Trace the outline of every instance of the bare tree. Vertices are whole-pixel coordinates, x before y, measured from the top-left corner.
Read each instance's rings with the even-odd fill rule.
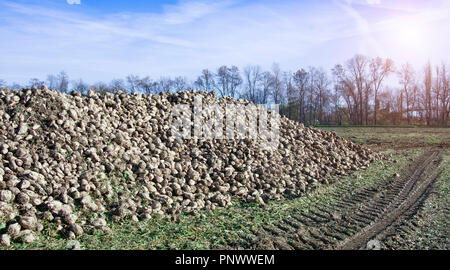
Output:
[[[56,75],[53,75],[51,74],[47,76],[47,84],[48,88],[53,90],[58,88],[58,80]]]
[[[13,90],[19,90],[23,88],[24,88],[21,84],[14,82],[9,88]]]
[[[306,93],[309,81],[310,78],[308,73],[304,69],[300,69],[300,70],[293,74],[293,80],[295,88],[294,87],[291,91],[290,96],[291,103],[295,104],[297,108],[298,117],[300,122],[306,122],[306,118],[305,101]]]
[[[61,71],[57,76],[57,77],[59,84],[59,88],[58,86],[59,91],[64,92],[62,93],[67,93],[69,89],[68,90],[69,82],[69,78],[66,72],[65,71]]]
[[[5,87],[6,87],[7,83],[5,80],[1,79],[0,80],[0,88]]]
[[[208,69],[204,69],[203,71],[202,69],[202,75],[197,78],[197,79],[194,83],[195,86],[204,91],[209,92],[213,90],[215,86],[214,74],[210,71]]]
[[[372,86],[374,94],[374,125],[378,124],[377,123],[377,113],[379,105],[378,102],[378,95],[381,88],[384,80],[394,71],[394,62],[390,59],[384,59],[377,57],[370,61],[369,67]]]
[[[314,70],[314,85],[316,92],[316,98],[315,98],[317,105],[317,114],[318,114],[317,118],[320,123],[322,123],[324,119],[324,113],[325,109],[328,105],[329,100],[330,96],[329,85],[330,85],[330,81],[326,72],[321,68]]]
[[[233,66],[229,69],[228,73],[229,71],[230,81],[229,79],[230,85],[229,89],[230,91],[230,96],[235,97],[236,97],[238,88],[243,82],[243,80],[240,74],[238,67],[234,66]]]
[[[378,123],[387,123],[391,114],[391,104],[390,99],[391,101],[390,95],[390,91],[386,91],[387,86],[384,90],[380,91],[378,95],[378,101],[379,107],[378,114],[379,119]]]
[[[216,86],[221,97],[229,95],[229,80],[230,80],[227,66],[220,66],[216,74],[217,80],[217,84]]]
[[[282,73],[278,64],[274,63],[272,66],[273,85],[272,92],[273,102],[276,104],[282,104],[284,93],[283,89],[284,91],[282,80]]]
[[[216,88],[221,96],[227,96],[236,97],[237,92],[237,88],[241,85],[243,81],[240,75],[239,69],[235,66],[230,67],[224,66],[220,66],[216,74]]]
[[[125,84],[124,80],[120,79],[114,79],[110,82],[109,86],[110,92],[115,93],[117,93],[121,91],[125,92],[126,90]]]
[[[353,80],[348,76],[346,71],[343,66],[339,64],[334,67],[332,71],[335,78],[336,84],[335,86],[347,105],[345,112],[348,118],[352,124],[357,124],[360,122],[358,100],[358,94],[356,90],[356,87]]]
[[[259,99],[259,103],[263,104],[267,104],[270,96],[273,91],[274,83],[274,78],[271,72],[267,71],[265,72],[263,72],[261,76],[261,91]]]
[[[77,80],[72,82],[73,87],[72,90],[76,91],[84,95],[85,94],[87,94],[87,92],[89,89],[89,85],[85,83],[83,83],[85,82],[81,79]]]
[[[261,67],[259,66],[247,66],[244,70],[245,85],[244,96],[246,98],[251,101],[258,104],[259,100],[258,101],[259,94],[260,88],[259,88],[262,75]]]
[[[340,89],[341,87],[340,82],[341,84],[340,79],[335,72],[335,68],[331,69],[332,73],[333,83],[333,91],[331,95],[330,94],[330,99],[332,104],[334,120],[337,124],[341,125],[342,123],[342,115],[343,115],[341,106],[341,102],[342,98],[341,97],[341,93]]]
[[[198,76],[196,80],[194,81],[193,85],[195,89],[200,90],[207,92],[209,92],[206,88],[205,84],[202,78],[200,77],[202,76]]]
[[[409,125],[411,121],[411,119],[410,121],[411,115],[410,111],[411,109],[411,105],[413,92],[415,88],[415,73],[411,64],[407,63],[402,65],[401,69],[397,72],[399,78],[399,82],[402,87],[402,92],[401,97],[403,102],[403,95],[404,95],[406,103],[406,107],[407,121]],[[403,107],[402,101],[400,104]]]
[[[437,65],[435,70],[436,70],[433,87],[432,86],[434,116],[432,117],[437,120],[435,122],[445,126],[446,124],[446,118],[448,114],[449,90],[448,91],[449,85],[449,76],[446,65],[443,62],[441,65]]]
[[[173,91],[174,82],[170,77],[161,77],[157,83],[157,86],[158,92],[170,92],[172,89]]]
[[[177,91],[187,90],[185,89],[189,88],[189,84],[187,80],[187,78],[181,76],[177,76],[173,81],[173,87],[174,91],[179,92]]]
[[[48,88],[51,89],[55,90],[55,89],[60,91],[63,93],[68,93],[69,89],[69,78],[66,72],[64,71],[62,71],[56,75],[48,75],[47,78]]]
[[[139,87],[140,80],[139,76],[131,74],[126,77],[126,81],[128,86],[128,88],[131,93],[135,93],[139,91],[140,89],[140,85]]]
[[[306,122],[310,124],[316,122],[317,118],[315,113],[317,105],[317,101],[316,96],[317,96],[316,87],[317,72],[315,67],[309,67],[308,76],[309,77],[306,89],[306,103],[307,114],[306,114],[308,117]]]
[[[432,70],[430,62],[428,62],[425,67],[424,70],[425,75],[424,80],[424,88],[425,92],[424,93],[424,97],[423,101],[424,105],[426,122],[427,126],[430,125],[431,119],[432,108],[431,103],[431,99],[432,79]]]
[[[436,65],[436,76],[434,80],[433,90],[434,108],[435,113],[434,118],[436,119],[436,123],[438,123],[443,126],[445,126],[447,121],[446,119],[448,114],[449,90],[449,76],[446,65],[443,62],[440,66]]]
[[[294,85],[293,81],[293,77],[290,72],[284,72],[283,75],[283,80],[284,88],[286,89],[287,101],[287,114],[290,119],[300,121],[299,117],[295,115],[295,111],[294,110],[298,100],[297,97],[296,87]]]
[[[403,113],[403,92],[401,91],[397,92],[392,90],[390,92],[391,101],[393,112],[391,116],[392,120],[392,124],[397,125],[397,124],[401,124]]]
[[[153,81],[149,76],[147,76],[143,78],[138,80],[137,83],[137,89],[142,92],[146,94],[153,94],[158,92],[158,83]]]
[[[360,126],[363,124],[363,119],[366,118],[366,125],[367,123],[368,103],[368,99],[370,88],[370,82],[368,82],[367,69],[369,62],[368,57],[361,55],[356,55],[347,61],[346,66],[347,67],[350,79],[355,86],[357,93],[358,100],[356,105],[359,113],[358,117]],[[364,117],[364,112],[366,113],[366,117]]]
[[[28,86],[29,88],[36,87],[40,89],[45,83],[45,82],[40,80],[37,78],[33,78],[29,80]]]
[[[443,63],[442,62],[440,73],[442,88],[440,97],[441,107],[441,122],[442,126],[446,126],[447,124],[447,120],[449,112],[450,98],[450,74],[445,64]]]
[[[91,90],[92,90],[101,94],[108,93],[106,92],[111,92],[111,90],[108,86],[108,85],[103,82],[98,82],[91,86]]]

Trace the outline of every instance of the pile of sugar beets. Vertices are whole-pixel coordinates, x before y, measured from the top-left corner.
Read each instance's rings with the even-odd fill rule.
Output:
[[[252,103],[242,99],[238,100],[229,97],[217,98],[214,92],[209,93],[189,91],[151,95],[118,93],[107,93],[101,94],[91,91],[85,95],[74,92],[67,94],[44,88],[40,89],[35,88],[18,90],[0,89],[0,225],[0,244],[8,247],[13,241],[31,243],[44,228],[43,224],[55,223],[58,232],[73,240],[94,227],[109,232],[108,223],[128,219],[135,221],[152,218],[156,215],[165,215],[176,221],[181,212],[195,214],[202,210],[213,210],[217,207],[228,207],[235,200],[264,204],[271,200],[279,200],[285,196],[294,197],[321,184],[328,184],[329,175],[347,174],[349,170],[363,168],[373,161],[384,157],[368,149],[337,136],[333,133],[302,125],[274,112],[280,121],[279,132],[279,143],[276,149],[268,150],[259,146],[266,142],[259,138],[253,139],[174,139],[171,112],[175,105],[184,104],[192,105],[194,98],[201,96],[204,104],[218,104],[223,107],[229,104],[247,105]],[[237,117],[246,117],[244,112]]]

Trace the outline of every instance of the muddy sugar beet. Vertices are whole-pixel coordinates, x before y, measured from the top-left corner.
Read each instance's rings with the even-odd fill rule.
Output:
[[[217,98],[215,94],[190,91],[149,95],[117,93],[99,94],[91,91],[85,96],[75,93],[68,95],[44,88],[19,90],[0,89],[0,220],[7,225],[0,232],[0,245],[7,246],[14,242],[33,242],[38,232],[44,229],[43,224],[53,223],[59,232],[73,239],[94,228],[108,231],[108,223],[128,219],[135,221],[151,218],[156,215],[177,216],[182,212],[194,214],[201,210],[213,210],[217,207],[228,207],[235,200],[264,204],[271,200],[278,200],[286,196],[297,196],[311,188],[324,183],[329,175],[342,174],[367,165],[381,156],[361,146],[345,140],[332,133],[306,127],[281,116],[277,149],[268,150],[261,147],[262,141],[259,137],[250,139],[174,139],[171,127],[172,121],[171,112],[174,107],[181,104],[191,106],[195,98],[200,96],[204,104],[214,104],[224,107],[230,104],[249,104],[248,101],[229,98]]]

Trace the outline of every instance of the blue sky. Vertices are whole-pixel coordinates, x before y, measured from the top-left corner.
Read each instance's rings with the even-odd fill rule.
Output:
[[[65,70],[72,79],[82,78],[90,83],[124,77],[129,74],[148,75],[156,79],[163,75],[172,76],[181,75],[193,79],[205,68],[215,69],[221,65],[236,65],[241,68],[249,65],[258,64],[268,70],[274,62],[279,63],[282,69],[294,71],[302,67],[321,66],[327,70],[358,53],[374,56],[390,57],[399,65],[408,60],[418,68],[429,59],[434,63],[449,62],[450,34],[450,2],[441,0],[424,1],[420,0],[339,0],[319,1],[219,0],[215,1],[197,0],[120,1],[102,0],[79,0],[80,4],[68,4],[78,0],[46,0],[42,1],[22,0],[18,1],[0,0],[0,78],[10,82],[26,83],[30,77],[45,79],[47,75]]]

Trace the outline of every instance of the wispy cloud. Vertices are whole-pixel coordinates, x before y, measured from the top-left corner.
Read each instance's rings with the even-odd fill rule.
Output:
[[[340,8],[345,12],[352,18],[353,18],[356,24],[358,32],[357,34],[361,36],[359,49],[359,53],[367,54],[370,52],[374,52],[378,55],[385,55],[384,51],[383,51],[378,42],[372,35],[371,25],[369,23],[358,11],[353,5],[354,1],[350,0],[346,0],[344,4],[342,1],[335,1]],[[380,4],[380,0],[367,0],[361,3],[371,5]]]
[[[80,5],[81,4],[81,0],[67,0],[67,3],[71,5],[75,5],[73,4]]]
[[[374,8],[399,8],[387,5],[384,1],[368,1],[364,0],[344,1],[250,1],[226,0],[213,2],[204,0],[186,1],[164,6],[161,12],[124,12],[111,14],[95,12],[83,12],[84,9],[60,8],[38,5],[22,4],[6,1],[0,2],[0,35],[8,39],[0,44],[0,77],[9,81],[24,81],[31,77],[45,78],[48,73],[54,73],[64,69],[74,78],[82,77],[91,82],[125,76],[130,73],[158,77],[162,75],[184,75],[192,78],[204,68],[215,68],[223,64],[234,64],[242,67],[249,64],[260,64],[268,69],[274,61],[279,62],[284,69],[291,70],[310,65],[321,65],[327,68],[357,53],[367,53],[389,55],[389,48],[377,38],[377,33],[384,30],[394,18],[369,20],[361,11],[361,7]],[[449,14],[442,11],[439,16]],[[83,2],[82,7],[89,5]]]
[[[177,5],[165,5],[165,11],[162,17],[162,21],[168,24],[184,24],[189,23],[196,19],[197,19],[213,14],[222,10],[232,5],[235,1],[225,1],[205,2],[193,1],[195,2],[188,1],[184,1]]]

